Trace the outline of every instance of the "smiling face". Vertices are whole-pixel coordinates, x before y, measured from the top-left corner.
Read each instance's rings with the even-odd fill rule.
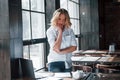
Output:
[[[60,15],[57,21],[57,26],[60,27],[64,27],[65,25],[65,21],[66,19],[64,14],[60,14]]]

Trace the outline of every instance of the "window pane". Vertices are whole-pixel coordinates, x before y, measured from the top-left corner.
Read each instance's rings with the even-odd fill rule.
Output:
[[[79,50],[79,38],[76,38],[77,44],[77,50]]]
[[[78,0],[70,0],[75,2],[78,3]]]
[[[44,67],[44,43],[42,43],[38,44],[30,45],[30,58],[33,62],[33,65],[35,69],[39,69],[43,67]]]
[[[38,38],[45,38],[45,14],[33,13],[31,13],[32,17],[32,37],[33,39]]]
[[[43,13],[38,13],[41,12],[45,12],[44,5],[45,0],[22,0],[22,10],[23,8],[22,12],[23,28],[23,41],[25,40],[29,40],[34,39],[32,40],[39,38],[44,38],[46,37],[45,32],[45,14]],[[44,44],[46,43],[42,43],[30,44],[29,43],[23,46],[23,55],[25,59],[31,59],[33,62],[34,69],[38,69],[44,67],[45,62],[44,61],[44,55],[45,51],[44,53],[45,48],[44,50],[45,45]],[[26,10],[23,9],[28,9]]]
[[[30,13],[26,11],[22,11],[22,17],[23,21],[22,19],[23,23],[23,40],[30,40],[31,39],[31,35],[30,37],[31,34],[30,31],[31,33],[30,28]]]
[[[25,59],[29,59],[30,57],[29,52],[30,54],[28,46],[23,46],[23,56]]]
[[[28,9],[29,11],[29,0],[22,0],[22,9]]]
[[[36,11],[44,12],[44,0],[31,0],[31,10]]]
[[[61,8],[63,8],[67,9],[68,7],[68,3],[67,5],[68,1],[69,0],[60,0],[60,2],[61,6],[60,4]]]
[[[79,15],[78,17],[79,13],[79,5],[77,5],[77,4],[70,1],[69,1],[68,5],[70,16],[70,17],[75,18],[79,18]],[[71,8],[71,6],[72,6],[72,7]]]
[[[72,28],[75,34],[80,34],[80,29],[79,24],[79,20],[71,19],[72,24],[71,28]]]
[[[76,18],[80,19],[79,18],[79,12],[80,14],[79,10],[80,11],[79,9],[79,5],[76,5],[75,11],[76,13]]]

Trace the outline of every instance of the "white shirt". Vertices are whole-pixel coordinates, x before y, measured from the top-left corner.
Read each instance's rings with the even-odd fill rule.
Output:
[[[72,53],[63,54],[61,53],[62,54],[56,53],[57,52],[53,51],[53,47],[55,42],[55,40],[57,37],[58,33],[57,28],[56,28],[52,26],[47,30],[47,36],[50,47],[50,49],[48,57],[48,63],[53,62],[60,61],[64,61],[65,63],[65,65],[66,69],[71,67],[72,66],[72,62],[71,59]],[[77,44],[73,30],[70,28],[65,28],[63,32],[62,37],[61,47],[59,48],[63,49],[66,48],[70,46],[77,46]]]

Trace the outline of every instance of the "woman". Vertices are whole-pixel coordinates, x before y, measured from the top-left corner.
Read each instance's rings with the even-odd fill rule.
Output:
[[[47,36],[50,47],[50,52],[48,56],[48,70],[52,72],[64,72],[71,71],[72,69],[72,62],[71,60],[72,52],[76,50],[77,46],[77,44],[73,30],[70,28],[71,24],[69,15],[67,10],[63,9],[64,8],[60,8],[56,10],[53,14],[53,16],[51,20],[51,26],[47,31]]]

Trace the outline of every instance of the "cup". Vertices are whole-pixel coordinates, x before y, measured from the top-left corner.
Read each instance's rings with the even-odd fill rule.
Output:
[[[109,45],[109,52],[115,52],[115,45]]]

